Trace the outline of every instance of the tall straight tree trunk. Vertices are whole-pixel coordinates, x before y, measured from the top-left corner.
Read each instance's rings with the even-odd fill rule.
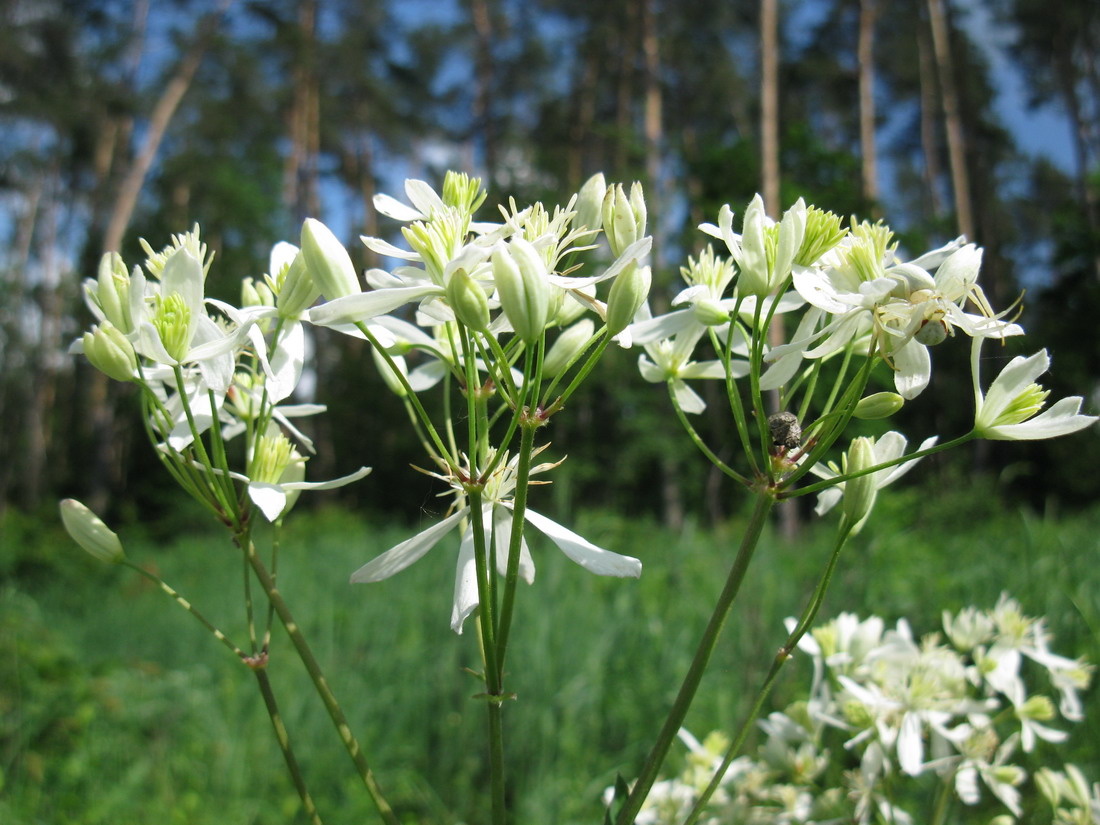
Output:
[[[943,214],[943,206],[939,189],[942,173],[937,135],[937,92],[936,69],[927,28],[922,20],[917,29],[917,36],[920,106],[920,133],[922,152],[924,163],[924,177],[931,217],[936,218]]]
[[[1091,130],[1078,90],[1079,75],[1071,54],[1062,51],[1056,55],[1055,64],[1060,89],[1072,126],[1075,160],[1075,187],[1078,200],[1084,213],[1090,237],[1097,237],[1100,226],[1100,206],[1095,188],[1089,179],[1096,153],[1092,151]],[[1100,254],[1094,256],[1093,264],[1096,275],[1100,279]]]
[[[625,19],[622,25],[616,29],[618,36],[618,51],[617,56],[619,61],[616,91],[616,103],[614,149],[612,155],[612,174],[617,177],[626,174],[628,164],[632,130],[632,115],[634,104],[634,69],[636,57],[636,32],[638,12],[637,3],[627,0],[624,11]]]
[[[119,251],[126,230],[130,223],[137,200],[170,122],[195,76],[212,35],[230,3],[224,1],[220,9],[204,18],[200,24],[199,31],[189,50],[185,54],[153,108],[143,143],[120,185],[104,236],[103,251]]]
[[[774,219],[779,218],[780,208],[779,128],[779,100],[778,77],[779,54],[778,31],[778,0],[761,0],[760,14],[761,70],[761,159],[763,196],[768,215]]]
[[[874,57],[874,30],[877,13],[876,0],[860,0],[858,36],[858,78],[862,194],[877,217],[879,194],[876,136],[875,74]]]
[[[319,120],[320,114],[318,82],[316,68],[316,33],[318,8],[317,0],[300,0],[298,7],[298,46],[292,78],[293,95],[289,119],[290,148],[284,165],[283,188],[283,202],[291,211],[297,223],[320,212],[317,160],[319,152],[320,134]]]
[[[575,116],[571,126],[567,166],[567,184],[570,189],[577,189],[583,183],[586,150],[593,137],[593,127],[596,111],[596,89],[598,77],[598,52],[594,49],[589,49],[583,60],[583,68],[579,87],[576,91],[577,104]]]
[[[954,66],[949,35],[949,25],[944,0],[927,0],[931,30],[946,129],[947,142],[958,231],[971,240],[976,240],[964,133],[958,99]]]
[[[653,237],[653,245],[651,256],[654,275],[659,277],[663,273],[662,256],[664,245],[659,219],[662,213],[663,191],[661,161],[663,134],[662,92],[660,81],[660,59],[655,0],[643,0],[641,9],[642,21],[642,47],[645,68],[644,105],[645,166],[647,187],[646,196],[648,213],[652,218],[649,229]]]

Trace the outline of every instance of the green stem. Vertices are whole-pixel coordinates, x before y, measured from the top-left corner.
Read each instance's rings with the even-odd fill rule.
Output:
[[[322,825],[322,821],[304,779],[302,772],[295,756],[266,671],[263,667],[254,669],[258,685],[274,729],[275,735],[293,782],[301,800],[304,812],[313,825]]]
[[[742,583],[774,502],[774,498],[765,491],[759,491],[753,512],[742,539],[738,553],[678,694],[638,778],[616,820],[617,825],[632,825],[651,788],[689,709],[706,670],[724,624]]]
[[[951,796],[951,790],[954,786],[955,771],[952,771],[950,775],[942,782],[933,817],[930,825],[943,825],[948,809]]]
[[[222,644],[242,660],[247,660],[249,656],[238,647],[219,629],[208,620],[184,597],[159,577],[127,559],[124,559],[120,562],[156,585],[163,592],[189,613],[207,629]]]
[[[387,825],[401,825],[388,803],[383,796],[362,749],[352,733],[346,718],[327,681],[313,653],[285,601],[258,555],[253,544],[249,543],[241,548],[246,554],[251,566],[273,606],[324,705],[382,820]]]
[[[499,676],[498,681],[502,682],[504,664],[514,606],[514,600],[517,583],[523,535],[523,529],[535,432],[538,426],[536,422],[525,421],[522,428],[520,449],[517,469],[516,484],[512,510],[512,525],[501,609],[497,624],[497,647],[496,660]]]
[[[930,455],[952,449],[968,442],[976,437],[976,433],[972,432],[958,438],[901,456],[895,459],[872,466],[859,471],[830,478],[790,491],[785,491],[779,495],[783,499],[793,498],[818,492],[824,489],[849,480]]]
[[[849,536],[854,525],[845,519],[841,524],[837,539],[824,571],[795,628],[790,633],[787,640],[777,653],[750,710],[730,745],[720,766],[715,772],[710,782],[693,807],[683,825],[694,825],[709,801],[718,788],[729,767],[740,751],[754,722],[758,718],[783,666],[816,617],[829,586],[841,551]]]
[[[669,380],[669,392],[675,413],[688,435],[699,450],[723,473],[737,481],[748,486],[750,483],[749,479],[726,464],[712,451],[695,429],[678,403],[672,390],[672,381]]]

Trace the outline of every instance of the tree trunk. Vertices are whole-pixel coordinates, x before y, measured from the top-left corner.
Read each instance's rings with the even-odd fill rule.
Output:
[[[768,215],[774,219],[779,218],[780,210],[779,127],[779,100],[778,77],[779,52],[778,33],[778,0],[761,0],[760,31],[761,49],[760,61],[761,71],[761,159],[763,196]]]
[[[644,104],[644,134],[646,151],[645,162],[647,188],[646,192],[647,210],[651,218],[649,231],[653,238],[651,257],[653,274],[658,277],[663,276],[662,256],[664,241],[660,227],[662,196],[661,156],[663,137],[662,94],[660,79],[660,59],[655,0],[644,0],[642,4],[642,46],[645,67]]]
[[[874,29],[877,12],[876,0],[860,0],[858,44],[858,76],[862,195],[877,218],[879,212],[878,203],[879,197],[876,136],[876,108],[874,96],[875,77],[874,56]]]
[[[152,110],[143,144],[120,185],[105,233],[103,245],[104,251],[118,251],[127,228],[131,220],[137,200],[169,124],[192,81],[201,61],[209,40],[228,7],[226,0],[218,11],[209,15],[200,23],[199,32],[189,50],[182,59]]]
[[[949,25],[943,0],[927,0],[932,37],[944,116],[958,231],[970,240],[976,240],[964,133],[959,107],[954,65],[949,38]]]
[[[317,0],[300,0],[298,7],[298,46],[292,77],[293,95],[289,119],[290,148],[284,165],[283,186],[283,203],[290,209],[296,223],[320,213],[317,160],[319,149],[319,95],[316,71],[316,48]]]
[[[937,135],[937,121],[936,114],[937,86],[935,66],[927,29],[922,20],[917,29],[917,41],[919,68],[920,110],[920,129],[922,153],[924,161],[924,177],[928,198],[928,204],[932,219],[942,216],[943,206],[939,189],[942,173]]]

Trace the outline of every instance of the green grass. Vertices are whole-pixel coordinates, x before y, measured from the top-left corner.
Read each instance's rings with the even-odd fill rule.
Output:
[[[0,561],[0,776],[0,821],[24,825],[177,823],[227,825],[294,822],[298,806],[249,672],[161,593],[124,569],[97,566],[54,529],[6,530]],[[519,696],[506,706],[506,749],[517,824],[599,823],[601,791],[620,773],[634,775],[679,683],[736,548],[741,520],[713,530],[689,527],[676,535],[648,521],[580,513],[564,520],[596,544],[641,557],[646,569],[638,582],[591,577],[544,542],[534,542],[538,578],[520,591],[506,685]],[[478,669],[476,633],[456,637],[448,628],[456,547],[446,541],[407,571],[382,584],[350,586],[346,578],[357,566],[418,528],[370,525],[350,514],[329,511],[292,520],[280,559],[280,587],[316,650],[390,800],[406,822],[477,823],[487,820],[483,708],[473,697],[481,686],[464,668]],[[917,634],[938,628],[939,612],[972,603],[990,607],[1003,590],[1019,598],[1029,613],[1048,615],[1058,651],[1100,660],[1100,567],[1097,563],[1100,510],[1058,519],[999,509],[991,491],[972,491],[965,497],[929,496],[912,489],[884,495],[869,526],[846,550],[821,618],[846,610],[909,618]],[[782,618],[798,611],[828,553],[831,519],[789,544],[766,534],[687,724],[696,733],[733,728],[783,637]],[[372,808],[284,636],[277,629],[270,668],[287,724],[324,819],[327,823],[374,822]],[[214,532],[181,532],[171,538],[135,538],[136,531],[122,531],[130,558],[154,568],[243,646],[240,556]],[[1063,751],[1100,780],[1100,722],[1092,712]],[[781,707],[802,689],[808,674],[796,664],[783,677],[773,699]]]

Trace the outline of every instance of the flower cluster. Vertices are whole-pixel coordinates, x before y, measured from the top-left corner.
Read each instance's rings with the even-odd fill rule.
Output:
[[[1079,692],[1088,686],[1092,666],[1052,652],[1044,620],[1025,616],[1016,600],[1003,596],[992,610],[967,609],[943,615],[943,633],[915,638],[905,619],[889,630],[881,618],[842,614],[804,637],[799,646],[813,661],[813,681],[805,698],[758,722],[764,738],[754,756],[741,756],[731,763],[699,822],[756,825],[895,822],[903,824],[930,821],[932,804],[923,778],[931,777],[967,806],[976,805],[986,792],[1008,811],[995,821],[1008,825],[1022,814],[1021,793],[1029,776],[1017,759],[1033,751],[1038,741],[1064,742],[1067,732],[1050,724],[1060,715],[1069,722],[1082,719]],[[720,766],[729,741],[720,733],[711,734],[702,744],[683,730],[680,738],[688,747],[687,766],[678,777],[656,783],[637,822],[652,825],[683,822]],[[1080,771],[1070,764],[1064,772],[1044,768],[1036,773],[1035,784],[1056,810],[1057,823],[1100,823],[1097,789],[1090,790]],[[1059,696],[1057,703],[1045,693],[1031,693],[1025,680],[1035,670],[1045,672],[1046,682]],[[1023,669],[1024,659],[1037,667]]]

